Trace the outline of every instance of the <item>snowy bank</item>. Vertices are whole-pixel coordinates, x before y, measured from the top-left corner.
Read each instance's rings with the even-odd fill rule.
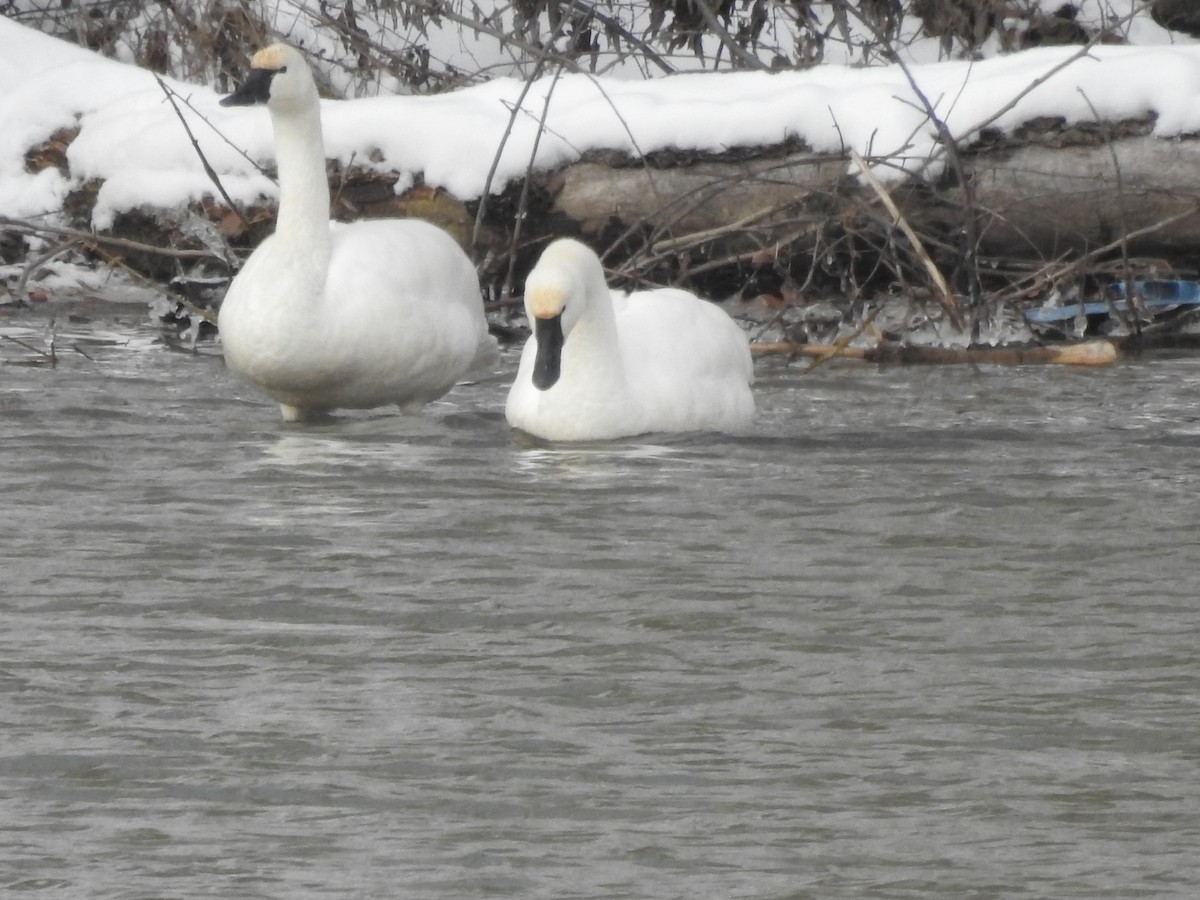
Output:
[[[506,78],[444,95],[390,97],[324,102],[327,155],[338,162],[397,174],[396,191],[422,181],[468,201],[500,190],[529,171],[551,171],[599,150],[617,150],[634,158],[669,149],[708,153],[798,141],[815,153],[840,154],[851,148],[876,161],[881,175],[894,179],[904,171],[936,176],[942,169],[938,135],[902,69],[823,66],[806,72],[690,74],[639,82],[568,75],[527,84]],[[262,109],[228,110],[217,106],[219,96],[207,86],[165,82],[181,98],[173,108],[155,76],[0,19],[0,211],[15,218],[54,215],[70,192],[93,180],[101,185],[89,218],[92,228],[108,229],[117,213],[138,208],[170,209],[215,193],[180,116],[233,199],[247,204],[273,197],[275,187],[257,166],[271,164],[270,120]],[[1148,47],[1102,46],[1077,59],[1078,47],[1047,48],[974,63],[950,62],[911,67],[916,84],[954,135],[968,140],[984,127],[1007,134],[1034,118],[1057,117],[1070,123],[1155,117],[1151,134],[1160,139],[1200,132],[1200,46]],[[30,172],[25,155],[60,129],[79,129],[66,151],[66,172],[54,167]]]

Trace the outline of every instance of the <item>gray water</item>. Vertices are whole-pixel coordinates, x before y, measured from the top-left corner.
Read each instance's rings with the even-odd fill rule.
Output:
[[[1200,358],[1145,357],[1102,370],[827,366],[811,374],[760,361],[757,426],[750,436],[649,437],[577,447],[539,445],[511,433],[500,412],[514,354],[493,379],[461,387],[418,417],[353,414],[323,425],[291,426],[212,356],[170,352],[134,328],[71,351],[63,337],[56,369],[10,364],[30,355],[6,342],[0,376],[0,610],[0,889],[30,897],[779,898],[1197,897],[1200,893],[1200,683],[1197,586]]]

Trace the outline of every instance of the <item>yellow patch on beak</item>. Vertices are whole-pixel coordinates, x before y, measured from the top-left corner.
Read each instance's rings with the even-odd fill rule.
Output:
[[[273,44],[256,52],[251,59],[251,68],[258,69],[277,70],[284,67],[286,46],[280,44]]]
[[[528,309],[536,319],[551,319],[561,314],[565,303],[564,293],[560,288],[548,286],[536,286],[527,290],[525,300]]]

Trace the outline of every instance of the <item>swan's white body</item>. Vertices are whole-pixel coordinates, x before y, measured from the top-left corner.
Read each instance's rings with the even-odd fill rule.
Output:
[[[255,55],[247,84],[227,101],[242,104],[265,100],[272,118],[280,189],[277,231],[257,248],[231,284],[220,310],[218,324],[227,366],[280,402],[284,419],[296,420],[337,408],[367,408],[396,403],[410,411],[446,393],[480,357],[495,353],[495,341],[488,335],[476,272],[469,258],[451,237],[435,226],[418,220],[365,220],[347,224],[331,224],[318,96],[310,71],[300,54],[286,45],[273,45]]]
[[[717,431],[734,432],[746,430],[754,417],[753,365],[747,339],[735,322],[719,308],[683,290],[663,289],[624,294],[608,289],[598,256],[580,242],[562,238],[548,246],[526,281],[525,308],[535,330],[523,350],[518,372],[507,399],[506,416],[510,425],[547,440],[598,440],[651,432]]]

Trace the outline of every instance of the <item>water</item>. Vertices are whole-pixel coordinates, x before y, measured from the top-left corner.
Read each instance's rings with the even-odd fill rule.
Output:
[[[651,437],[571,448],[540,445],[512,435],[500,414],[513,355],[495,379],[461,388],[417,418],[355,414],[321,426],[290,426],[211,356],[169,353],[136,327],[90,328],[86,359],[61,338],[59,367],[0,366],[0,592],[0,888],[27,897],[824,898],[1195,897],[1200,890],[1200,665],[1197,661],[1200,421],[1194,399],[1200,359],[1149,357],[1105,370],[825,367],[810,375],[760,361],[760,423],[748,437]],[[31,356],[6,341],[5,360]]]

